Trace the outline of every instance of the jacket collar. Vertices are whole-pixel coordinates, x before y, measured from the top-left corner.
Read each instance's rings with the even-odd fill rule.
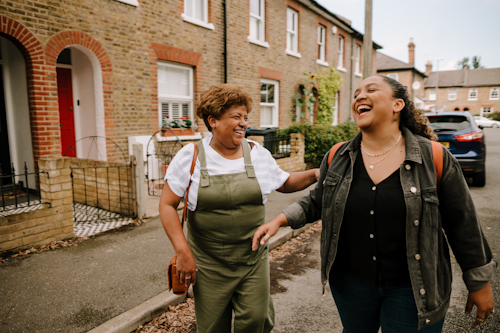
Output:
[[[421,151],[418,139],[410,130],[405,127],[402,128],[402,133],[405,138],[405,142],[406,156],[405,161],[412,161],[417,163],[422,164],[422,158]],[[362,137],[362,133],[360,131],[348,144],[340,153],[340,155],[344,155],[348,151],[355,151],[359,149]]]

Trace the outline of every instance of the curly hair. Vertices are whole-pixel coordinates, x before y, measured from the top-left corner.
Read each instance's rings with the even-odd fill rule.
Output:
[[[413,102],[409,98],[407,89],[398,81],[386,76],[380,75],[376,75],[383,78],[386,83],[390,86],[393,92],[393,98],[402,99],[405,105],[400,114],[400,122],[399,126],[401,130],[404,126],[414,134],[422,136],[431,140],[437,141],[437,136],[429,125],[428,119],[424,115],[423,111],[416,108]]]
[[[252,99],[249,93],[245,91],[242,87],[236,85],[226,84],[213,85],[207,90],[201,93],[196,104],[196,112],[198,116],[203,119],[207,128],[211,133],[212,129],[207,119],[210,115],[217,119],[219,119],[229,109],[234,106],[245,106],[248,114],[252,109]]]

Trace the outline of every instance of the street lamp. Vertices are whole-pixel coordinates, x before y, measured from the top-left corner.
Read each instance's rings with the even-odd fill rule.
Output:
[[[438,86],[439,80],[438,82],[439,76],[439,61],[443,60],[443,58],[440,58],[436,60],[436,88],[435,105],[435,112],[438,112]]]

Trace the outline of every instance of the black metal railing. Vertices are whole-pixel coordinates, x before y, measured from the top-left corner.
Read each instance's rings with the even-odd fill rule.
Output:
[[[275,159],[290,157],[293,149],[295,149],[295,140],[291,140],[291,136],[284,136],[266,135],[264,138],[264,147],[270,151],[272,155]]]
[[[13,214],[15,210],[32,206],[37,206],[43,204],[49,204],[42,201],[40,186],[40,174],[46,174],[47,178],[49,178],[49,173],[45,171],[40,171],[37,163],[34,172],[29,172],[25,161],[23,172],[17,174],[13,164],[8,171],[3,170],[0,164],[0,197],[1,203],[0,212],[0,216],[4,216]],[[35,187],[33,185],[33,179],[31,186],[29,184],[31,176],[34,176]]]
[[[103,166],[93,165],[88,167],[71,167],[74,219],[75,222],[92,222],[106,220],[114,220],[126,217],[132,217],[134,214],[133,203],[131,165],[115,166]]]

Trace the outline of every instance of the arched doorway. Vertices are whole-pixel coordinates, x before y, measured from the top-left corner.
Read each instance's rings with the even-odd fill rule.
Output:
[[[61,155],[98,160],[106,160],[106,143],[104,139],[100,139],[95,142],[88,140],[77,141],[84,137],[95,136],[105,138],[104,123],[104,111],[101,67],[97,58],[91,50],[79,45],[71,45],[62,50],[57,57],[56,67],[61,140]]]
[[[33,154],[29,106],[26,61],[20,49],[10,40],[0,35],[0,130],[0,166],[3,175],[10,175],[13,167],[16,175],[22,173],[25,166],[33,173],[34,159]],[[28,183],[30,188],[35,188],[35,181],[33,176],[29,176]],[[4,178],[2,184],[11,183],[11,178]]]

